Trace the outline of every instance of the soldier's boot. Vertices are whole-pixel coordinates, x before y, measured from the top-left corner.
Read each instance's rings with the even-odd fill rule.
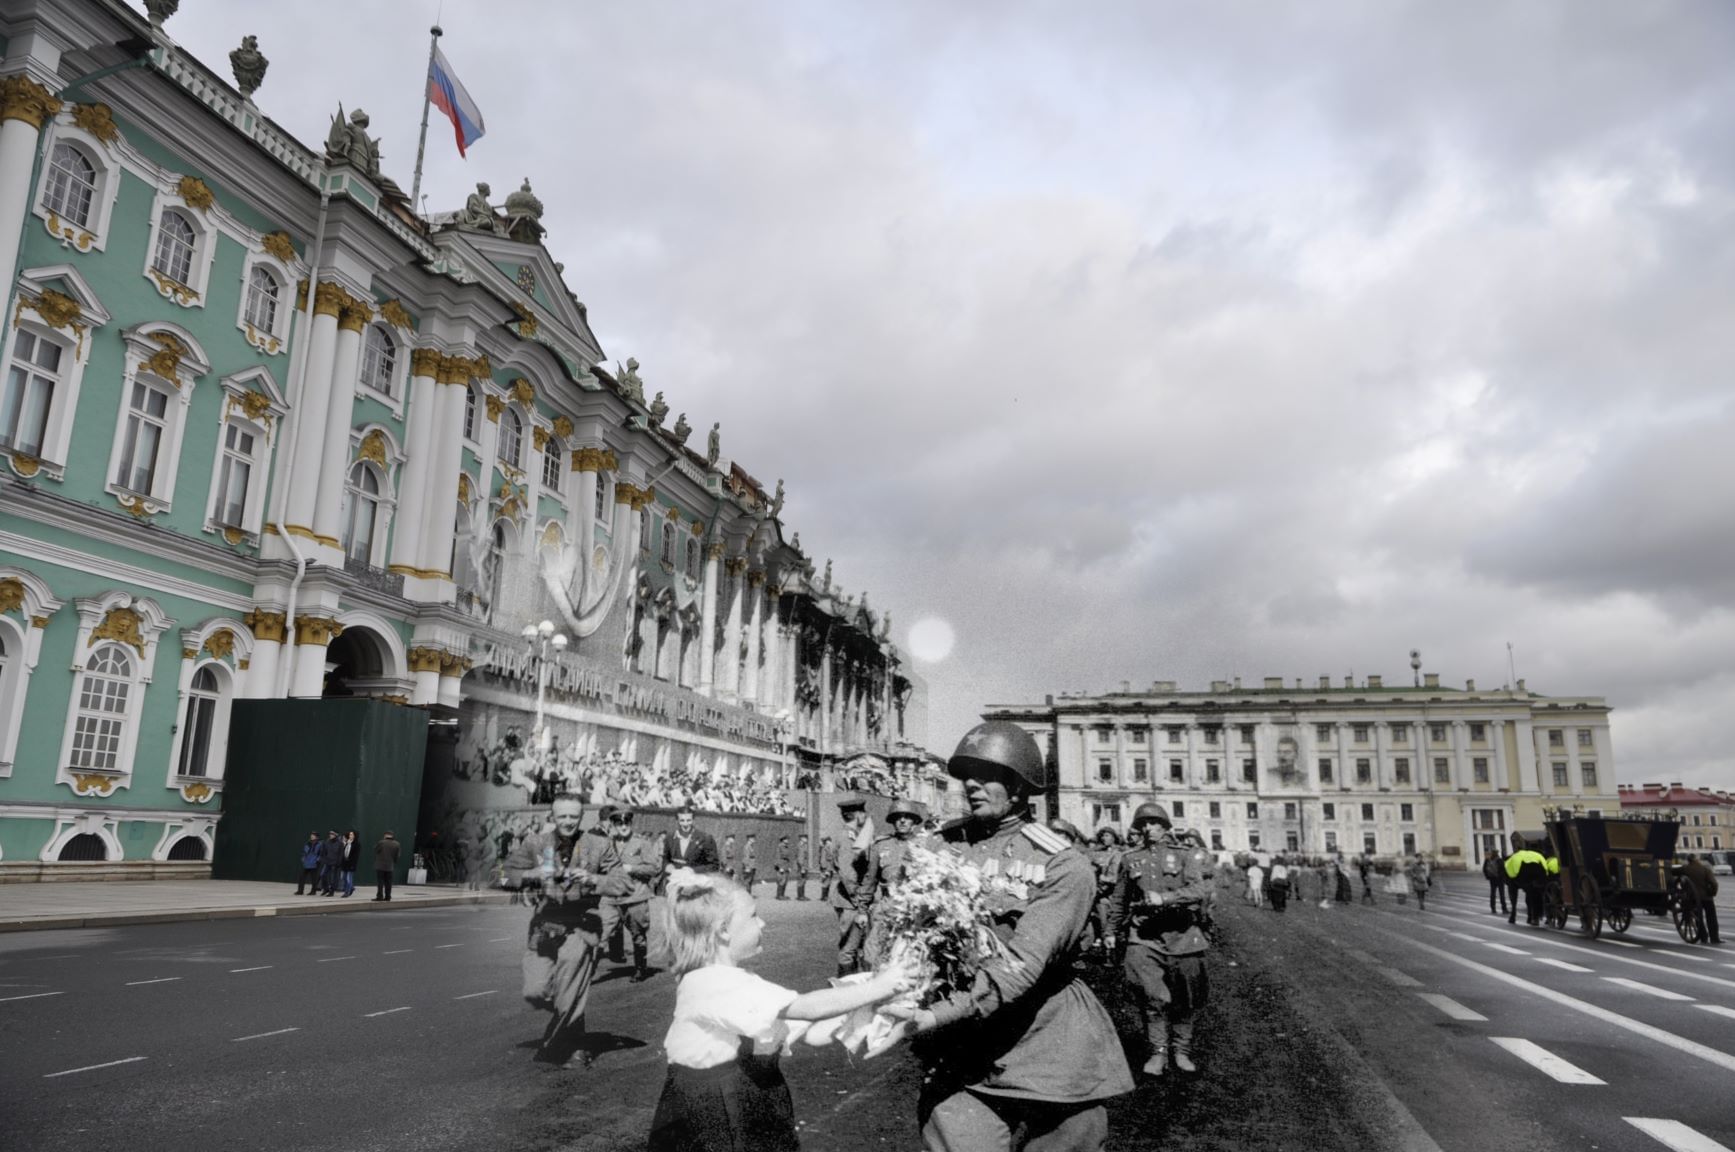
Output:
[[[1150,1045],[1150,1055],[1143,1067],[1143,1073],[1154,1078],[1163,1076],[1167,1069],[1169,1056],[1168,1025],[1166,1017],[1156,1016],[1147,1021],[1147,1035]]]
[[[1193,1024],[1175,1024],[1173,1031],[1173,1054],[1175,1066],[1181,1073],[1196,1074],[1199,1070],[1191,1057],[1193,1034]]]

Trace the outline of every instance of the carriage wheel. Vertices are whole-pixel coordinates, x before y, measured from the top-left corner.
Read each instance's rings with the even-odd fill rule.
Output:
[[[1683,941],[1690,944],[1699,943],[1697,920],[1697,899],[1695,893],[1683,881],[1677,881],[1672,889],[1669,903],[1671,915],[1677,932]]]
[[[1556,928],[1561,928],[1565,926],[1568,916],[1560,881],[1551,879],[1545,886],[1543,896],[1543,920],[1546,925]]]
[[[1631,907],[1621,906],[1611,910],[1606,918],[1607,924],[1614,933],[1625,933],[1631,925],[1633,914]]]
[[[1591,876],[1585,875],[1580,879],[1577,909],[1580,929],[1583,934],[1594,940],[1600,936],[1602,925],[1602,917],[1600,905],[1600,894],[1595,881]]]

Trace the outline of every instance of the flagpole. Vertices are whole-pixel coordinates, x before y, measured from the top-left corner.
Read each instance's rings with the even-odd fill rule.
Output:
[[[419,192],[422,177],[431,102],[431,94],[429,82],[438,40],[443,33],[437,22],[430,30],[431,36],[428,64],[425,70],[423,88],[424,100],[410,202],[412,212],[421,215]]]

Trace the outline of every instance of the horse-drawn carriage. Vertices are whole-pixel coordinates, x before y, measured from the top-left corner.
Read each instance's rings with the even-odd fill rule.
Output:
[[[1546,844],[1530,844],[1559,863],[1557,872],[1549,876],[1544,889],[1543,920],[1553,927],[1563,928],[1576,917],[1581,933],[1595,940],[1605,925],[1618,934],[1629,929],[1635,910],[1670,916],[1684,941],[1696,942],[1696,898],[1691,887],[1683,882],[1674,860],[1680,824],[1672,820],[1626,819],[1561,815],[1546,822]],[[1531,833],[1527,838],[1544,839]]]

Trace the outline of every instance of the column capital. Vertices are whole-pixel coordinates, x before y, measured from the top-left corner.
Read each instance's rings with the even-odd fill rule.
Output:
[[[444,664],[450,658],[447,653],[439,649],[427,647],[413,647],[406,653],[408,668],[412,673],[441,672]]]
[[[715,541],[706,548],[706,559],[709,561],[717,561],[723,559],[725,551],[725,544],[720,541]]]
[[[411,351],[411,375],[415,377],[423,377],[438,380],[444,356],[437,350],[430,348],[416,348]]]
[[[500,417],[506,406],[506,402],[502,397],[492,394],[488,394],[485,399],[486,417],[490,423],[498,423]]]
[[[0,78],[0,121],[20,120],[39,130],[63,108],[62,101],[47,89],[26,76],[20,74]]]
[[[334,618],[302,615],[296,618],[296,645],[324,646],[343,633],[343,627]]]
[[[256,641],[267,642],[282,642],[285,637],[287,621],[285,612],[268,609],[255,609],[241,618],[252,632]]]
[[[367,301],[346,293],[344,303],[340,311],[338,324],[340,329],[359,333],[372,322],[374,313],[372,305]]]
[[[337,283],[330,281],[320,281],[314,291],[314,314],[340,318],[346,303],[350,298],[348,293]]]
[[[582,447],[574,450],[572,454],[572,468],[580,472],[612,472],[618,469],[618,459],[614,450],[594,447]],[[558,420],[556,431],[559,435]]]
[[[469,658],[448,653],[440,653],[441,657],[439,670],[442,677],[461,677],[473,666],[473,662]]]
[[[745,557],[738,556],[725,559],[724,566],[726,574],[732,577],[739,577],[746,568],[747,562]]]
[[[766,573],[764,569],[760,568],[755,568],[747,572],[747,581],[750,587],[757,588],[763,585],[766,579]]]

